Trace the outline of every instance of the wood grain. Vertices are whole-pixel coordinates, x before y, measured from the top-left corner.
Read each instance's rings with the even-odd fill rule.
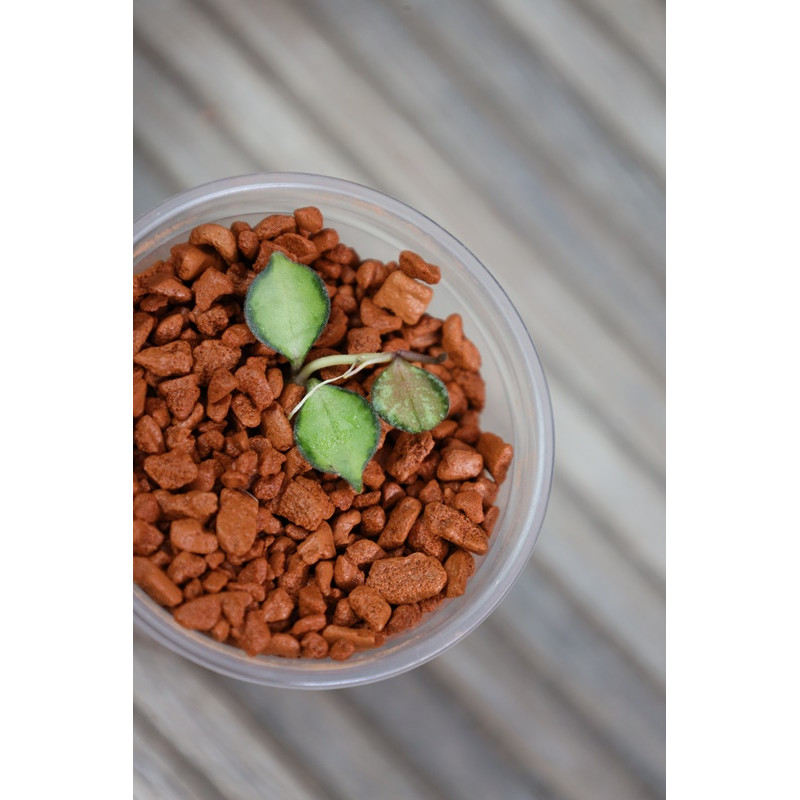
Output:
[[[379,4],[365,0],[134,0],[134,209],[137,216],[174,193],[213,179],[264,170],[314,172],[361,182],[405,201],[441,224],[469,247],[510,294],[533,338],[549,379],[556,421],[557,465],[550,510],[532,560],[498,610],[466,640],[431,663],[395,679],[354,689],[319,693],[283,691],[241,683],[204,671],[137,634],[134,669],[134,785],[136,798],[544,798],[548,800],[664,797],[665,541],[664,5],[656,0],[388,0]]]

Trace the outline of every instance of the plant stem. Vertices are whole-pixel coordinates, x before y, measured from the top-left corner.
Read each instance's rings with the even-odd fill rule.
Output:
[[[360,354],[338,354],[329,356],[321,357],[312,361],[305,365],[301,371],[293,378],[294,382],[304,386],[312,373],[320,369],[331,366],[348,365],[358,365],[368,361],[372,363],[385,363],[390,361],[395,357],[395,353],[362,353]]]
[[[394,352],[382,353],[339,354],[321,357],[310,362],[303,367],[301,371],[297,373],[293,379],[295,383],[304,386],[313,372],[331,366],[364,364],[370,361],[369,365],[388,362],[399,356],[405,360],[431,364],[440,363],[446,359],[446,353],[441,353],[437,357],[405,350],[399,350]]]

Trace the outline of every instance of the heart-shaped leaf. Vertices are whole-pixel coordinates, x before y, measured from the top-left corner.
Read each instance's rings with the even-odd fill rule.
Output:
[[[299,369],[306,355],[328,321],[330,309],[330,299],[324,284],[320,277],[308,267],[292,261],[280,252],[275,252],[262,272],[258,274],[249,287],[244,305],[244,313],[248,327],[260,341],[288,358],[295,372]]]
[[[363,490],[362,474],[365,466],[376,450],[380,434],[380,424],[373,408],[364,398],[352,391],[333,385],[317,385],[318,381],[310,381],[308,385],[308,396],[298,413],[294,429],[296,443],[303,457],[317,470],[342,476],[358,493]]]
[[[371,397],[374,408],[381,417],[396,428],[411,433],[418,433],[433,428],[446,417],[449,409],[449,396],[445,384],[433,374],[398,357],[385,369],[375,381],[372,387]]]

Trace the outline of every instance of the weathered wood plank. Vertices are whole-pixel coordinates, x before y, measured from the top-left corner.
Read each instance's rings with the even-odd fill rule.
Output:
[[[145,716],[135,711],[133,729],[133,795],[136,800],[168,800],[172,798],[190,797],[194,800],[224,800],[224,795],[209,781],[205,775],[195,769],[149,722]]]
[[[602,533],[595,518],[576,505],[574,496],[567,492],[561,480],[556,478],[545,524],[527,573],[539,562],[562,584],[562,591],[580,607],[583,614],[592,619],[658,686],[663,687],[665,682],[665,595],[631,561],[628,554]]]
[[[624,42],[652,72],[663,86],[665,78],[666,67],[665,16],[665,4],[656,0],[573,0],[585,13],[595,15],[619,35]]]
[[[134,133],[144,149],[151,153],[159,152],[165,124],[170,126],[170,136],[176,144],[162,159],[161,171],[165,172],[169,183],[184,183],[188,178],[195,185],[219,178],[258,171],[257,162],[233,144],[211,115],[188,94],[185,88],[177,84],[173,78],[153,63],[141,46],[134,52],[133,68],[134,84],[139,88],[133,93]]]
[[[184,81],[188,91],[198,98],[203,98],[203,107],[210,121],[230,134],[236,146],[251,162],[267,168],[311,172],[329,172],[363,182],[367,178],[349,159],[317,133],[298,109],[282,95],[273,83],[257,73],[225,36],[203,16],[192,12],[191,4],[138,0],[133,9],[135,30],[148,47],[158,52],[164,61]],[[280,148],[280,161],[272,152],[273,147]],[[213,69],[209,68],[211,54],[213,54]]]
[[[574,6],[561,0],[493,0],[494,4],[516,28],[529,38],[533,45],[544,53],[577,90],[583,99],[658,175],[663,176],[665,167],[665,117],[663,96],[630,58],[600,34],[591,21]]]
[[[509,800],[553,797],[533,777],[511,762],[474,717],[463,707],[460,696],[451,692],[438,680],[426,665],[419,669],[385,682],[346,690],[347,697],[371,724],[381,728],[387,738],[396,743],[411,769],[423,775],[442,789],[443,795],[463,800],[484,800],[497,797]]]
[[[610,744],[623,762],[656,793],[663,793],[665,733],[664,696],[630,661],[565,595],[558,582],[553,581],[541,561],[534,559],[526,573],[515,585],[510,594],[490,618],[491,626],[502,631],[510,649],[509,658],[521,658],[535,665],[537,673],[545,677],[553,693],[566,705],[574,709],[599,736]]]
[[[665,567],[665,513],[664,486],[642,471],[608,437],[607,433],[580,411],[570,393],[563,391],[557,382],[551,381],[551,390],[558,434],[557,442],[562,479],[567,481],[582,495],[588,499],[599,520],[630,554],[655,576],[663,576]]]
[[[509,653],[502,638],[488,624],[432,663],[430,667],[441,681],[459,695],[461,701],[517,763],[540,781],[550,791],[566,800],[582,800],[597,797],[625,800],[629,798],[653,798],[653,793],[625,769],[604,743],[589,730],[583,719],[570,713],[530,666]]]
[[[414,800],[440,800],[443,796],[439,789],[410,767],[402,750],[388,741],[380,724],[371,725],[353,709],[344,690],[313,692],[284,690],[225,680],[226,689],[241,700],[262,726],[279,739],[284,746],[292,752],[297,763],[317,778],[331,800],[357,798],[392,798]],[[382,685],[390,687],[391,680]]]
[[[288,758],[271,734],[219,689],[221,679],[177,656],[143,636],[135,637],[133,676],[136,702],[140,712],[157,731],[192,765],[194,772],[202,774],[224,797],[263,799],[267,786],[273,797],[297,800],[319,800],[329,797],[309,780],[307,770]]]
[[[359,16],[372,32],[369,37],[360,36],[334,4],[303,0],[308,24],[319,26],[339,52],[347,53],[337,84],[348,85],[349,102],[364,107],[363,99],[376,95],[426,136],[435,152],[414,148],[414,140],[406,138],[406,153],[415,156],[411,177],[423,180],[419,166],[446,162],[465,184],[459,199],[477,194],[506,224],[537,243],[542,265],[562,281],[625,339],[628,347],[646,350],[648,360],[663,364],[663,292],[642,265],[642,256],[633,252],[582,208],[584,191],[570,191],[542,162],[541,154],[556,150],[556,138],[567,142],[588,123],[578,115],[558,126],[553,122],[563,116],[564,97],[542,80],[541,71],[517,59],[493,82],[486,77],[500,68],[490,64],[507,45],[500,37],[490,52],[481,49],[481,41],[492,34],[458,30],[451,43],[446,32],[458,26],[471,6],[461,6],[447,14],[436,3],[418,27],[440,31],[427,42],[416,41],[409,33],[398,35],[403,20],[384,5],[352,0]],[[583,138],[580,163],[574,157],[575,149],[557,155],[558,164],[576,164],[572,175],[597,170],[596,138]],[[598,203],[613,204],[629,181],[624,171],[613,171],[593,190]],[[440,54],[454,49],[461,53],[477,49],[472,61],[445,71]],[[301,80],[295,68],[280,74],[280,65],[271,65],[299,94],[313,91],[314,80]],[[663,198],[650,193],[660,208],[651,212],[649,226],[641,223],[632,227],[654,229],[650,236],[658,238],[663,227]],[[315,65],[316,45],[309,48],[304,67],[312,76],[321,73],[321,63],[339,65],[328,53]],[[495,98],[504,96],[503,86],[523,69],[512,99],[499,109]],[[309,39],[307,23],[282,10],[282,24],[303,31],[304,45]],[[546,143],[530,141],[529,130],[550,132]],[[253,29],[252,36],[267,37],[266,27]],[[265,45],[259,48],[266,60],[274,50]],[[522,130],[521,141],[515,141],[513,130]],[[514,125],[513,120],[524,115],[524,124]],[[386,118],[376,110],[375,124]],[[474,86],[481,84],[485,87],[475,96]],[[640,198],[635,208],[646,208]]]
[[[134,134],[133,163],[133,215],[134,221],[168,197],[180,190],[181,184],[177,183],[162,170],[157,168],[140,144]]]
[[[487,162],[505,175],[530,171],[547,179],[548,201],[578,228],[585,227],[600,248],[613,254],[615,238],[640,256],[626,272],[640,272],[646,266],[661,286],[663,279],[664,211],[663,187],[599,126],[590,110],[564,86],[564,80],[530,43],[487,3],[461,0],[443,0],[408,13],[404,0],[388,0],[396,18],[395,30],[407,20],[411,31],[396,43],[408,50],[408,40],[417,41],[423,51],[409,54],[415,70],[436,76],[441,70],[440,88],[433,96],[443,112],[438,123],[446,127],[443,135],[472,149],[460,162],[471,168]],[[495,202],[507,197],[509,211],[517,208],[507,180]],[[486,148],[475,133],[486,129],[495,141]],[[452,128],[470,131],[468,136],[452,137]],[[503,160],[516,162],[513,172],[502,168]],[[424,122],[425,128],[437,128],[437,122]],[[426,108],[418,100],[407,107]],[[472,157],[477,149],[483,154],[481,160]],[[632,253],[623,255],[623,262],[630,260]],[[402,51],[393,53],[395,59],[402,58]]]

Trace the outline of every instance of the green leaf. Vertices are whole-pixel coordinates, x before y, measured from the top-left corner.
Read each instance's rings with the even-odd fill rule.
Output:
[[[288,358],[294,371],[298,370],[311,347],[328,321],[330,309],[330,299],[324,284],[320,277],[308,267],[294,262],[279,252],[274,252],[263,272],[258,274],[249,287],[244,305],[246,323],[257,339]]]
[[[380,424],[373,408],[363,397],[351,391],[332,385],[321,385],[311,394],[318,381],[310,381],[308,386],[309,396],[298,413],[294,430],[296,443],[303,457],[317,470],[342,476],[358,493],[363,490],[362,474],[365,466],[376,450],[380,434]]]
[[[433,428],[446,417],[449,409],[449,396],[445,384],[433,374],[398,357],[387,367],[375,381],[372,387],[371,397],[374,408],[381,417],[396,428],[411,433],[418,433]]]

